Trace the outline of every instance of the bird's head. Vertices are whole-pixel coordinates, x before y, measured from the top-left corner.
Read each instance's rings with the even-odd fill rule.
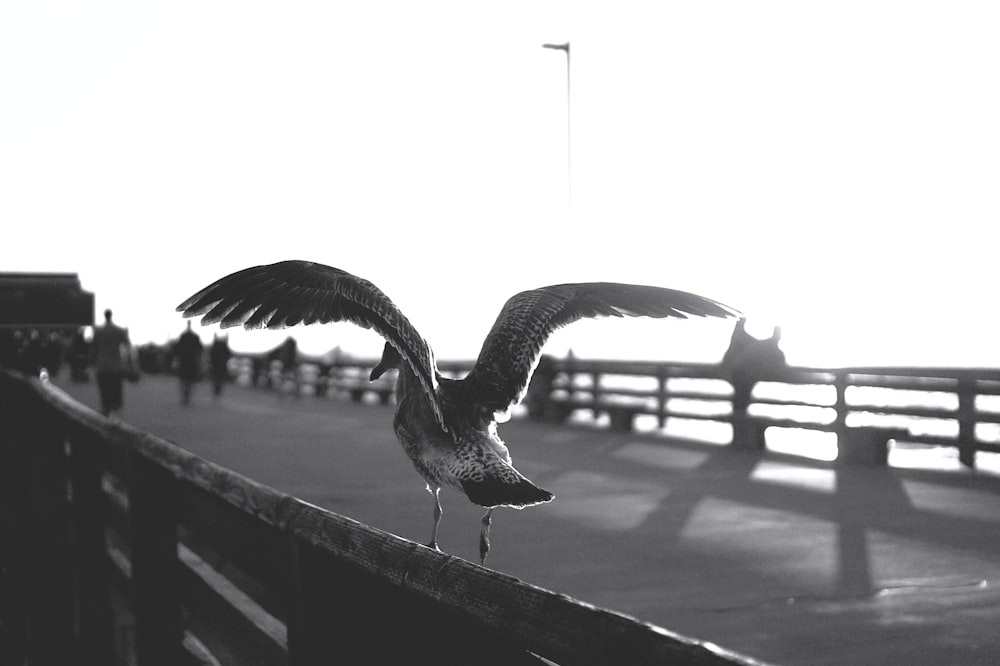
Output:
[[[396,348],[386,341],[381,359],[371,372],[370,377],[370,382],[379,378],[387,371],[394,368],[399,369],[402,359]]]

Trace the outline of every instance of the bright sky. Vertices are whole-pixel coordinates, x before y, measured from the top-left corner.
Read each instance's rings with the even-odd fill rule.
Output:
[[[165,341],[184,328],[175,304],[215,279],[243,267],[290,258],[317,260],[367,277],[393,297],[443,358],[473,358],[503,301],[517,290],[589,279],[647,283],[695,291],[741,308],[762,334],[781,323],[787,356],[794,364],[947,364],[1000,366],[994,291],[1000,199],[1000,10],[996,2],[505,2],[95,2],[11,2],[0,4],[0,271],[77,271],[100,311],[109,306],[136,341]],[[555,336],[548,350],[560,354],[571,346],[580,356],[717,360],[732,329],[723,322],[599,322],[578,323]],[[374,356],[382,345],[375,333],[339,326],[294,331],[306,351],[321,352],[336,345]],[[572,211],[568,210],[566,57],[541,44],[572,42]],[[242,350],[275,346],[285,333],[232,333],[232,344]]]

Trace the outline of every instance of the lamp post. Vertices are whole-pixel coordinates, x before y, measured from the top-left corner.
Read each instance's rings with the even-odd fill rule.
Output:
[[[571,83],[570,70],[570,42],[562,44],[553,44],[547,43],[542,45],[543,48],[555,50],[564,51],[566,55],[567,75],[567,173],[568,217],[571,217],[572,209],[572,182],[571,178],[572,174],[571,147],[571,121],[570,88]]]

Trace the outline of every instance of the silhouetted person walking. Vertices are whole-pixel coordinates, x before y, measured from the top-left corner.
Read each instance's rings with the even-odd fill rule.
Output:
[[[91,355],[94,365],[102,412],[106,416],[110,416],[112,412],[117,412],[123,409],[123,382],[125,375],[134,372],[131,363],[131,345],[127,329],[118,326],[112,322],[112,311],[108,308],[104,313],[105,325],[95,327],[91,350]]]
[[[293,337],[289,336],[282,344],[279,351],[279,358],[282,367],[281,371],[282,377],[279,396],[283,396],[285,391],[285,385],[290,381],[293,385],[293,393],[296,397],[300,397],[300,389],[297,372],[297,342]]]
[[[175,347],[175,355],[177,363],[176,371],[180,382],[181,392],[181,402],[184,406],[189,404],[193,385],[200,380],[202,355],[204,347],[199,337],[192,330],[191,322],[187,322],[187,329],[181,335]]]
[[[222,390],[224,385],[229,379],[228,361],[231,359],[232,353],[229,347],[227,338],[215,336],[209,355],[213,387],[213,395],[216,399],[221,396]]]

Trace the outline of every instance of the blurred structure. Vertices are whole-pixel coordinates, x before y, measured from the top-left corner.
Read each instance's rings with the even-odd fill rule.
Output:
[[[49,330],[56,329],[69,330],[94,324],[94,297],[92,293],[82,290],[78,275],[74,273],[0,273],[0,328]]]
[[[0,364],[30,374],[39,374],[43,369],[54,377],[64,362],[69,361],[74,381],[86,378],[86,356],[81,360],[74,353],[80,350],[71,345],[77,334],[82,338],[82,327],[94,325],[94,295],[82,290],[77,273],[0,273]]]

